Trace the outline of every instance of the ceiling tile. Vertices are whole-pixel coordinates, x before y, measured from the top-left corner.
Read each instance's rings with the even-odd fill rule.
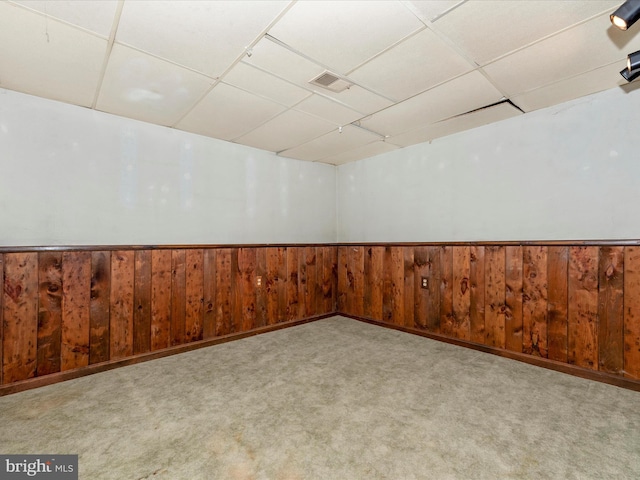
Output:
[[[21,4],[29,8],[96,33],[105,37],[110,35],[111,30],[118,4],[117,0],[58,0],[54,1],[48,0],[14,0],[14,3]]]
[[[435,26],[468,53],[475,62],[482,65],[501,56],[591,17],[604,12],[609,12],[622,2],[618,0],[564,0],[560,1],[534,0],[505,1],[500,0],[469,0],[435,22]]]
[[[296,147],[279,153],[281,156],[303,160],[313,161],[317,161],[327,157],[377,141],[381,139],[380,137],[363,129],[348,125],[343,128],[341,133],[335,129],[321,137]]]
[[[268,33],[288,45],[341,74],[345,74],[357,66],[400,40],[412,32],[423,27],[422,22],[399,2],[379,1],[368,2],[343,0],[318,2],[310,1],[296,3]]]
[[[392,105],[391,101],[356,85],[342,92],[338,93],[316,87],[308,82],[323,72],[324,68],[309,60],[265,38],[256,44],[252,51],[252,56],[245,58],[244,62],[254,65],[279,77],[311,91],[317,91],[322,94],[333,98],[363,114],[369,114]]]
[[[213,80],[205,76],[122,45],[114,45],[105,74],[101,90],[96,107],[99,110],[162,125],[172,125],[182,117],[207,90],[211,85]]]
[[[420,18],[429,21],[433,21],[436,17],[440,17],[444,13],[450,10],[457,5],[463,4],[465,0],[427,0],[417,1],[406,2],[414,7],[415,11],[419,13]]]
[[[337,129],[335,125],[324,120],[293,110],[288,110],[258,127],[247,134],[235,139],[236,142],[269,151],[278,152],[301,144],[318,137],[328,132]]]
[[[361,84],[399,101],[415,95],[449,79],[472,70],[472,66],[452,49],[436,36],[431,30],[425,29],[374,59],[352,73],[348,76]]]
[[[92,34],[52,19],[47,19],[41,15],[5,2],[0,2],[0,82],[0,87],[79,105],[88,106],[92,104],[97,87],[107,47],[107,41]]]
[[[266,121],[285,110],[286,108],[276,103],[244,91],[232,86],[220,83],[188,114],[175,126],[180,129],[195,133],[225,140],[232,140],[254,129]]]
[[[377,155],[395,150],[399,148],[395,145],[384,142],[386,141],[379,140],[332,156],[323,158],[321,162],[335,165],[339,165],[367,158]]]
[[[627,83],[619,73],[626,65],[626,60],[620,60],[612,64],[545,86],[511,98],[514,103],[527,112],[551,106],[618,86],[626,85]]]
[[[502,90],[509,96],[518,94],[583,73],[625,58],[628,52],[640,48],[640,32],[623,32],[611,26],[608,14],[598,17],[501,59],[484,67],[485,71]]]
[[[434,123],[453,116],[462,114],[497,102],[502,98],[502,94],[492,86],[480,72],[476,71],[464,75],[375,114],[363,120],[362,125],[371,130],[386,135],[392,136],[404,132],[413,130],[418,126]]]
[[[280,103],[287,106],[293,106],[305,98],[311,95],[309,91],[291,84],[275,76],[260,70],[250,65],[240,62],[234,66],[232,70],[224,77],[224,83],[230,84]]]
[[[435,139],[488,124],[521,115],[523,113],[508,103],[506,102],[446,120],[388,138],[387,142],[403,147],[429,141]]]
[[[117,34],[117,41],[125,43],[153,54],[215,77],[220,76],[268,26],[290,2],[284,1],[194,1],[185,0],[167,2],[125,1]]]
[[[361,118],[362,114],[346,107],[335,101],[317,94],[312,95],[295,106],[295,109],[320,117],[337,125],[345,125]]]

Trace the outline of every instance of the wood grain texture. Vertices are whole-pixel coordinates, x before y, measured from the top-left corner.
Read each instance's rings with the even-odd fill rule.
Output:
[[[598,366],[599,370],[617,374],[623,373],[624,367],[624,247],[608,247],[600,247],[599,262],[598,323],[598,346],[599,352],[598,357],[599,361]]]
[[[303,318],[306,311],[306,294],[305,294],[307,286],[307,275],[306,252],[304,247],[297,247],[298,253],[298,318]]]
[[[249,331],[255,327],[255,321],[256,313],[255,309],[256,299],[255,275],[256,263],[256,248],[240,248],[238,251],[238,266],[240,274],[238,289],[237,287],[238,295],[241,299],[241,306],[242,308],[240,324],[240,331]]]
[[[186,251],[185,262],[186,268],[185,291],[186,295],[185,304],[185,342],[191,342],[198,341],[203,339],[204,297],[204,250],[200,249],[191,249]]]
[[[278,252],[278,323],[285,322],[287,319],[287,315],[288,307],[287,300],[288,284],[289,282],[287,266],[288,260],[288,248],[283,248],[279,247]]]
[[[427,323],[429,300],[428,282],[426,288],[422,288],[422,279],[426,278],[429,283],[429,260],[427,247],[421,247],[419,246],[414,248],[414,300],[415,304],[414,313],[414,327],[423,330],[427,330]]]
[[[393,272],[392,249],[391,245],[384,248],[383,259],[383,271],[382,294],[383,301],[382,302],[382,321],[386,323],[393,323]],[[338,290],[340,290],[340,283],[338,283]]]
[[[152,255],[151,290],[151,337],[150,342],[152,351],[168,348],[171,344],[170,338],[171,320],[171,302],[172,298],[171,294],[172,272],[172,252],[168,250],[153,250]]]
[[[640,247],[625,247],[625,252],[624,265],[625,269],[624,278],[624,377],[635,379],[640,379]]]
[[[139,354],[151,351],[151,281],[152,269],[151,250],[139,250],[134,252],[134,260],[135,264],[134,271],[134,301],[133,324],[133,354]]]
[[[179,345],[185,343],[186,323],[186,251],[182,249],[178,250],[172,250],[171,304],[170,345]]]
[[[287,286],[286,290],[287,294],[287,302],[286,319],[289,321],[295,320],[299,318],[299,276],[298,272],[299,264],[299,252],[297,248],[293,247],[288,249],[287,250]]]
[[[267,271],[266,276],[266,280],[264,284],[266,298],[267,318],[267,325],[273,325],[279,322],[280,314],[278,299],[279,273],[279,247],[266,247],[266,267]]]
[[[266,283],[267,275],[266,252],[267,248],[256,248],[256,267],[255,271],[256,279],[256,302],[255,325],[256,328],[260,328],[267,325],[267,306]],[[312,296],[313,306],[315,306],[315,302],[317,298],[317,292],[313,291]],[[259,287],[257,284],[257,279],[260,278],[261,284]],[[315,290],[316,285],[314,280],[313,287]]]
[[[414,247],[403,247],[404,257],[404,325],[410,328],[414,328],[415,300],[415,290],[414,257]]]
[[[338,247],[338,296],[337,300],[338,304],[338,310],[346,313],[350,313],[351,306],[348,304],[350,287],[349,284],[349,274],[350,270],[349,261],[349,247],[343,246]]]
[[[215,307],[216,295],[216,249],[210,248],[203,251],[203,339],[207,339],[214,338],[216,334],[216,311]]]
[[[241,289],[241,275],[238,256],[239,252],[239,248],[231,248],[231,283],[232,287],[231,304],[230,330],[232,334],[241,331],[243,313],[243,302]]]
[[[598,304],[598,247],[571,247],[569,254],[568,299],[568,363],[591,369],[597,369],[598,363],[598,343],[597,326]]]
[[[37,338],[37,376],[47,375],[61,371],[61,339],[62,317],[62,294],[63,290],[62,279],[62,252],[40,252],[38,256],[39,286],[39,304]]]
[[[337,311],[337,274],[338,250],[336,246],[328,248],[331,260],[331,264],[330,289],[332,293],[331,300],[328,311]]]
[[[505,348],[506,339],[505,336],[505,292],[506,288],[505,265],[505,247],[501,246],[491,246],[485,248],[485,344],[493,347]]]
[[[477,343],[484,343],[485,337],[485,271],[484,267],[485,263],[484,246],[472,246],[470,249],[470,313],[470,341]]]
[[[523,247],[519,246],[507,246],[505,249],[506,272],[505,313],[505,349],[516,352],[522,352],[523,348]]]
[[[528,354],[544,357],[548,357],[547,336],[547,314],[548,310],[547,293],[547,247],[541,246],[524,246],[523,251],[523,323],[522,352]]]
[[[135,264],[134,251],[129,250],[112,251],[111,260],[111,282],[110,305],[110,359],[117,359],[133,355],[133,321],[134,299],[134,278]]]
[[[568,269],[569,247],[565,246],[550,246],[548,249],[548,277],[547,281],[548,285],[548,325],[547,329],[548,343],[548,359],[567,363],[568,310]]]
[[[442,246],[440,249],[440,266],[441,270],[440,293],[440,333],[447,336],[454,336],[453,290],[453,247],[449,246]]]
[[[441,327],[441,295],[442,281],[441,258],[440,247],[431,245],[428,249],[428,263],[429,270],[428,293],[427,321],[426,330],[435,333],[440,333]]]
[[[404,326],[404,315],[405,311],[404,298],[404,254],[403,247],[391,247],[391,281],[392,313],[392,323],[396,325]]]
[[[303,267],[305,273],[304,277],[305,281],[301,284],[304,309],[301,310],[301,318],[315,315],[317,311],[316,299],[317,271],[317,258],[316,247],[301,247],[300,266],[302,272]]]
[[[453,267],[453,282],[452,286],[453,294],[453,311],[452,336],[459,339],[470,340],[470,309],[471,305],[470,296],[470,262],[471,256],[470,247],[464,246],[452,247]]]
[[[370,254],[370,269],[369,282],[371,294],[371,310],[370,314],[371,318],[378,320],[382,320],[383,316],[383,271],[384,247],[375,246],[369,248]]]
[[[4,254],[0,253],[0,317],[0,385],[4,384],[3,383],[3,366],[4,352],[3,348],[4,338],[4,310],[3,306],[4,296]]]
[[[63,286],[62,307],[61,358],[61,371],[83,367],[89,365],[90,343],[90,307],[91,285],[91,252],[63,252],[62,263]]]
[[[36,373],[37,351],[38,295],[38,253],[6,253],[4,259],[3,318],[4,322],[3,337],[3,382],[6,384],[34,377]]]
[[[233,293],[231,263],[231,249],[224,248],[218,250],[216,256],[216,267],[215,271],[216,277],[216,298],[215,302],[216,314],[216,329],[215,336],[221,336],[231,333],[231,321],[233,297]]]
[[[90,304],[90,320],[89,363],[94,364],[108,361],[110,358],[110,310],[111,270],[111,251],[93,251],[91,254],[91,281]]]
[[[350,259],[350,263],[352,266],[351,272],[352,276],[348,279],[350,282],[350,289],[351,299],[350,303],[353,315],[362,316],[364,312],[364,247],[350,247],[349,251]]]

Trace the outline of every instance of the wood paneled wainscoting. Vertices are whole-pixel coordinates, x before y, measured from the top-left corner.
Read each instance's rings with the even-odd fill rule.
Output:
[[[581,376],[640,391],[640,241],[618,242],[527,242],[431,244],[391,244],[341,245],[338,254],[338,311],[353,317]]]
[[[312,320],[335,313],[337,296],[337,247],[332,245],[125,247],[65,247],[0,249],[0,284],[4,286],[0,299],[0,395],[144,360],[159,357]]]

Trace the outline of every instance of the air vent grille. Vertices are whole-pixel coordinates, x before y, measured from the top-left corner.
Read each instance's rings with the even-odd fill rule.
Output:
[[[341,92],[353,85],[346,80],[337,75],[333,73],[328,71],[324,71],[323,73],[309,81],[310,84],[314,85],[330,90],[334,92]]]

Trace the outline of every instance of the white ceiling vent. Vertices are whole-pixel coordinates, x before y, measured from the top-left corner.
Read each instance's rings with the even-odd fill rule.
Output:
[[[325,70],[323,73],[309,81],[310,84],[336,92],[341,92],[353,85],[352,84],[333,73]]]

